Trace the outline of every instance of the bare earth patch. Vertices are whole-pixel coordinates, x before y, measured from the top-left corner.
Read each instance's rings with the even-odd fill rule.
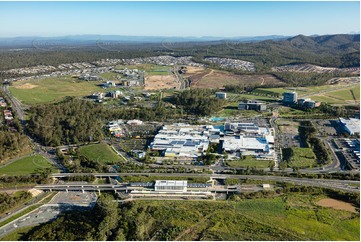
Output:
[[[299,134],[298,133],[299,122],[291,121],[281,120],[283,121],[279,121],[279,127],[282,133],[287,133],[295,135]]]
[[[330,207],[339,210],[344,210],[352,212],[356,212],[356,209],[352,204],[345,202],[333,199],[328,198],[326,199],[322,199],[316,203],[319,205],[325,207]]]
[[[222,88],[226,85],[238,85],[257,84],[261,85],[282,83],[277,79],[270,75],[238,75],[222,71],[214,70],[207,70],[201,74],[193,75],[199,77],[194,79],[192,82],[191,87],[198,88]]]
[[[145,78],[145,85],[144,89],[147,90],[151,90],[170,89],[179,89],[180,87],[180,83],[177,82],[175,77],[172,75],[150,75]]]
[[[186,74],[183,75],[185,76],[190,75],[202,72],[206,69],[203,67],[198,67],[190,66],[186,66],[187,68]]]
[[[35,85],[30,83],[26,83],[18,86],[15,86],[15,88],[20,89],[32,89],[36,87],[38,87],[38,85]]]

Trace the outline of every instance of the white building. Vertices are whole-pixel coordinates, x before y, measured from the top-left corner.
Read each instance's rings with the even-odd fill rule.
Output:
[[[284,92],[283,95],[283,102],[286,103],[295,103],[297,102],[297,98],[298,96],[296,92]]]
[[[134,125],[132,126],[141,125],[143,124],[143,121],[139,120],[130,120],[126,123],[129,125]]]
[[[224,92],[217,92],[215,93],[216,97],[216,98],[221,99],[226,99],[227,97],[226,93]]]
[[[175,156],[196,158],[201,155],[208,149],[210,141],[209,142],[209,137],[214,134],[219,134],[220,130],[215,128],[214,126],[208,126],[181,124],[176,124],[172,125],[165,125],[158,133],[155,137],[153,142],[151,143],[150,148],[153,150],[163,151],[163,155],[166,157],[175,157]]]
[[[159,191],[170,192],[187,192],[187,181],[181,180],[156,180],[155,185],[155,191],[161,192]]]
[[[274,129],[265,127],[259,127],[253,123],[225,123],[225,130],[227,135],[223,139],[223,143],[222,147],[224,151],[231,153],[239,153],[244,156],[250,155],[254,156],[258,159],[275,160],[274,141]]]
[[[257,138],[253,137],[237,136],[226,136],[225,138],[224,136],[223,149],[227,152],[232,152],[239,151],[243,153],[250,153],[250,155],[256,154],[261,152],[268,153],[269,149],[268,143],[266,139],[261,137]]]
[[[348,134],[353,135],[357,133],[359,134],[360,132],[360,119],[352,118],[348,119],[340,118],[339,119],[340,124],[343,128]]]

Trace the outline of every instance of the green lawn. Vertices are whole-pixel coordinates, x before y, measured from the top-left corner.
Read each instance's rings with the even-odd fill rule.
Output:
[[[280,88],[257,88],[252,92],[257,93],[264,94],[277,95],[277,93],[281,97],[284,92],[296,91],[299,95],[308,94],[306,93],[313,92],[319,90],[323,90],[327,89],[327,87],[329,88],[329,86],[309,86],[311,87],[304,87]]]
[[[9,87],[10,92],[18,99],[24,103],[32,105],[36,104],[49,103],[56,102],[62,100],[66,96],[85,96],[89,95],[94,92],[105,90],[100,87],[96,85],[101,82],[93,82],[81,81],[71,77],[59,77],[57,78],[45,78],[36,80],[26,81],[20,81],[16,82],[13,86]]]
[[[257,159],[250,156],[246,156],[244,160],[233,160],[227,161],[230,167],[237,168],[241,168],[241,167],[245,168],[249,166],[249,167],[262,168],[268,168],[269,166],[270,161],[266,160],[257,160]]]
[[[79,148],[79,153],[84,156],[91,160],[98,161],[101,163],[112,164],[113,164],[123,159],[115,153],[107,144],[95,144],[93,145],[83,146]]]
[[[260,95],[245,94],[241,94],[227,93],[227,100],[233,101],[237,101],[238,102],[242,100],[242,99],[253,100],[257,100],[267,102],[271,101],[275,101],[279,99],[278,98],[266,96]]]
[[[347,104],[346,100],[353,100],[352,94],[351,94],[350,90],[353,90],[355,96],[357,101],[361,100],[360,99],[360,84],[359,84],[351,88],[347,88],[339,90],[332,92],[333,87],[329,85],[321,86],[298,87],[294,89],[298,94],[300,96],[305,95],[313,100],[321,102],[326,102],[330,104]],[[292,89],[288,88],[257,88],[252,92],[267,95],[267,94],[272,95],[276,95],[278,94],[281,98],[283,93],[289,91],[293,91],[293,87]],[[332,91],[319,95],[314,93],[319,91]],[[268,101],[266,99],[272,97],[262,97],[264,101]],[[338,88],[341,86],[336,86],[333,88]],[[257,99],[257,96],[251,98]],[[259,100],[262,100],[260,96]]]
[[[135,200],[118,210],[123,223],[120,223],[116,229],[123,230],[123,240],[148,241],[152,240],[159,241],[169,240],[178,241],[285,241],[360,241],[360,215],[356,213],[318,206],[317,202],[321,198],[327,198],[323,195],[308,195],[300,193],[289,193],[271,198],[245,199],[218,201],[206,200],[198,201]],[[132,224],[132,230],[126,230],[128,224]],[[21,238],[15,234],[7,238]],[[74,221],[70,226],[80,221]],[[25,227],[23,231],[16,231],[26,233]]]
[[[55,173],[58,170],[52,166],[43,156],[37,155],[31,155],[33,156],[26,157],[15,161],[7,165],[1,167],[0,170],[0,175],[27,175],[35,173],[37,173],[41,170],[47,168],[52,168]]]
[[[122,217],[127,220],[135,221],[135,227],[131,232],[134,240],[149,240],[153,238],[158,241],[165,240],[194,241],[204,240],[209,241],[246,241],[250,240],[261,241],[285,241],[344,240],[352,240],[359,241],[360,235],[360,229],[359,214],[320,207],[313,203],[311,194],[305,202],[296,194],[274,198],[244,199],[237,201],[134,201],[122,210]],[[168,233],[156,233],[154,228]]]
[[[315,101],[322,102],[330,104],[345,104],[345,102],[340,100],[335,99],[330,97],[322,96],[311,96],[308,98],[310,98]]]
[[[353,91],[356,98],[356,100],[360,100],[360,85],[358,85],[356,86],[348,89],[340,90],[334,92],[330,92],[325,95],[332,97],[333,97],[337,99],[346,100],[354,100],[354,99],[352,95],[351,90]]]
[[[112,72],[106,72],[108,73],[104,73],[100,74],[101,77],[105,79],[114,80],[116,80],[117,75],[119,75],[119,74]]]
[[[248,216],[261,223],[272,225],[284,229],[297,236],[302,240],[328,240],[332,241],[337,240],[355,240],[359,241],[360,235],[360,228],[359,215],[349,212],[316,206],[312,196],[306,195],[291,194],[293,195],[288,195],[283,199],[279,198],[271,199],[260,199],[244,200],[237,205],[237,210],[242,211]],[[290,207],[287,210],[286,206]]]
[[[311,148],[302,148],[296,147],[292,148],[282,149],[283,157],[283,158],[287,160],[290,167],[295,167],[304,168],[313,167],[317,165],[316,158],[315,154]]]
[[[170,66],[166,66],[151,64],[139,64],[137,65],[131,65],[121,66],[123,65],[116,66],[117,69],[121,69],[125,68],[132,69],[136,69],[147,72],[146,73],[146,74],[151,75],[167,75],[171,74],[170,69],[171,71],[171,67]]]

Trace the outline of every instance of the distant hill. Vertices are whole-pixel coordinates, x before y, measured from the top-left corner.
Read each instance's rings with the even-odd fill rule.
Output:
[[[233,41],[228,43],[209,47],[207,53],[206,57],[219,56],[240,59],[255,63],[258,70],[266,70],[270,67],[293,64],[312,64],[327,67],[360,67],[360,34],[338,34],[336,35],[312,36],[298,35],[290,38],[267,40],[249,43],[237,42]]]
[[[40,44],[65,45],[69,47],[74,46],[84,46],[95,45],[100,42],[119,43],[133,44],[148,43],[177,42],[175,43],[190,42],[209,42],[224,41],[229,40],[241,42],[253,42],[267,40],[285,39],[290,36],[271,35],[267,36],[257,36],[235,37],[230,38],[222,37],[207,36],[199,37],[184,37],[152,36],[132,36],[110,35],[68,35],[70,36],[46,37],[40,37],[36,36],[24,37],[0,38],[0,47],[5,48],[27,47],[31,47],[35,44]]]
[[[145,57],[162,55],[183,56],[192,56],[195,61],[208,64],[203,60],[207,57],[220,57],[238,59],[255,63],[258,72],[269,72],[272,67],[297,64],[311,64],[326,67],[360,67],[360,34],[338,34],[336,35],[311,36],[299,35],[292,37],[274,35],[268,36],[227,38],[217,37],[203,37],[199,38],[193,37],[125,36],[107,35],[109,36],[89,35],[54,37],[48,38],[38,37],[0,38],[0,70],[29,66],[35,66],[40,64],[55,65],[63,63],[79,62],[83,61],[90,62],[105,58],[126,58]]]
[[[360,35],[358,34],[349,35],[345,34],[339,34],[335,35],[328,35],[311,37],[300,35],[290,38],[284,41],[295,47],[302,48],[314,49],[327,48],[336,48],[338,49],[354,51],[359,50],[360,39]]]

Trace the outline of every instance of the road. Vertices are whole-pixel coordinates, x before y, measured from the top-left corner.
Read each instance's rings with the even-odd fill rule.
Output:
[[[223,179],[229,178],[244,179],[262,180],[269,181],[274,181],[291,182],[300,185],[314,186],[319,187],[330,188],[352,192],[359,192],[360,181],[343,180],[327,179],[296,178],[289,177],[275,176],[246,175],[229,175],[221,174],[223,175],[215,174],[206,174],[184,173],[60,173],[58,174],[52,174],[52,177],[64,177],[84,175],[93,175],[97,177],[111,177],[132,175],[145,176],[151,176],[184,177],[217,177]]]
[[[72,192],[66,193],[59,192],[58,194],[54,196],[52,200],[47,204],[45,204],[38,208],[30,212],[1,227],[0,228],[0,238],[7,234],[12,232],[19,228],[25,227],[34,226],[39,224],[48,222],[54,219],[61,213],[72,210],[86,209],[90,208],[94,206],[96,202],[96,195],[93,193],[76,193]]]
[[[68,170],[63,166],[63,165],[57,158],[55,155],[51,155],[48,151],[49,148],[42,145],[38,143],[32,138],[29,135],[26,131],[25,120],[25,110],[29,107],[23,104],[12,95],[8,89],[8,85],[3,85],[2,88],[3,90],[9,98],[11,103],[11,107],[15,110],[17,116],[21,122],[24,132],[28,137],[28,138],[32,145],[35,153],[36,153],[43,156],[59,169],[65,172]]]
[[[24,113],[24,109],[28,107],[26,106],[21,104],[21,102],[15,98],[15,97],[11,95],[10,91],[8,89],[8,85],[3,85],[2,88],[4,92],[5,93],[6,93],[9,98],[10,99],[12,108],[14,109],[17,114],[17,116],[22,123],[24,122],[24,117],[25,117]]]
[[[180,75],[179,76],[178,70],[178,66],[174,66],[173,71],[172,71],[174,74],[177,80],[180,84],[180,85],[179,89],[181,90],[185,89],[186,85],[185,87],[185,83]]]

